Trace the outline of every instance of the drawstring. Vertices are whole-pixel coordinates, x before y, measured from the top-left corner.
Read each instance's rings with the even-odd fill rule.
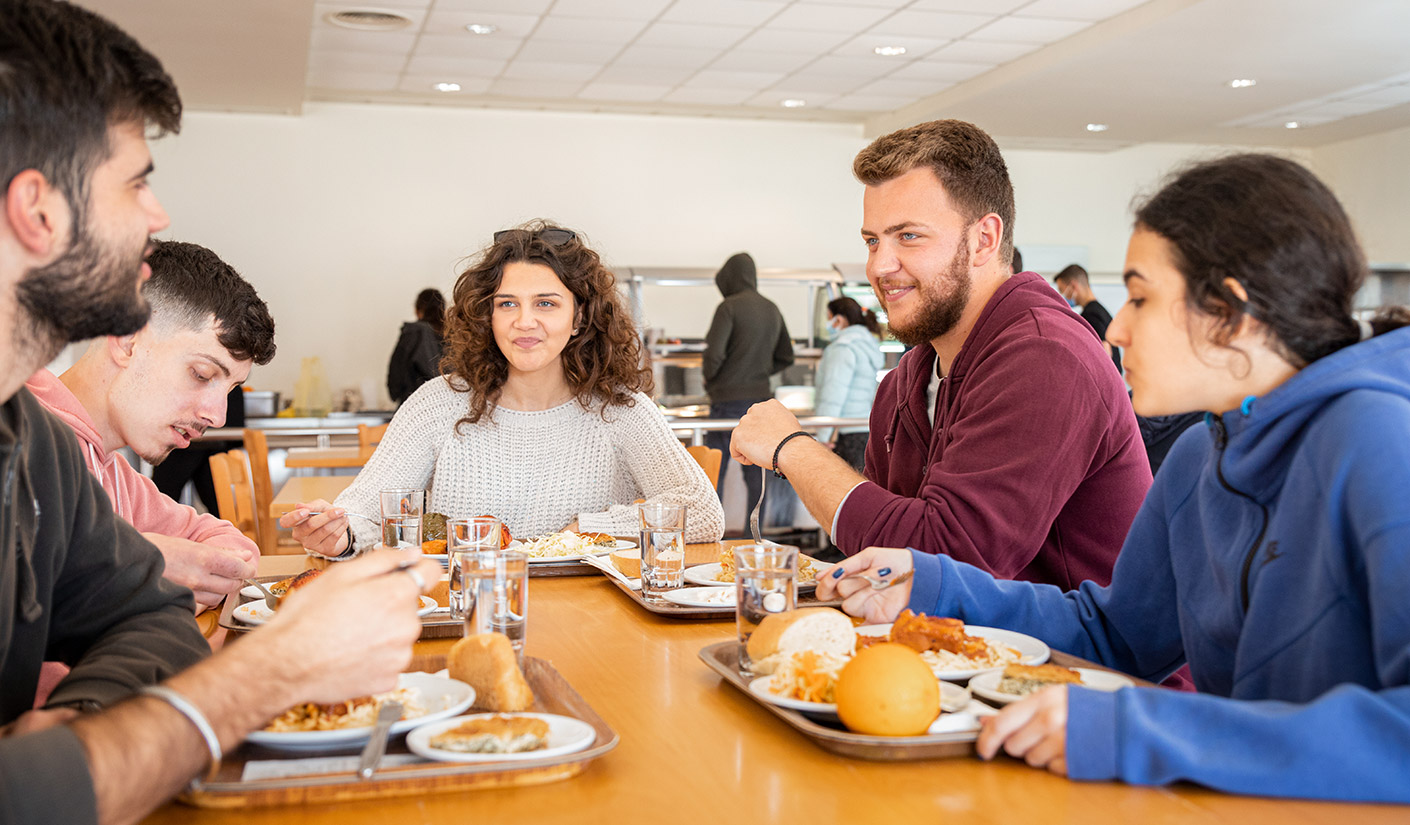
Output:
[[[1245,416],[1251,415],[1251,410],[1255,400],[1255,395],[1248,395],[1242,402],[1240,408],[1241,413]]]
[[[91,464],[102,488],[110,494],[115,514],[122,518],[127,519],[126,515],[123,511],[117,472],[115,467],[116,455],[109,456],[108,462],[100,462],[98,455],[92,443],[85,440],[84,443],[88,448]],[[113,473],[113,483],[111,489],[109,489],[106,472],[111,466]]]

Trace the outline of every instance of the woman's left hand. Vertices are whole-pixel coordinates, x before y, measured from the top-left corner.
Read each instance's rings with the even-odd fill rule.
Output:
[[[1046,769],[1058,775],[1067,776],[1065,747],[1068,701],[1068,690],[1066,686],[1055,686],[1043,690],[1005,708],[996,716],[981,718],[982,729],[975,748],[982,759],[993,759],[1001,747],[1011,756],[1022,759],[1031,766]]]
[[[564,527],[560,532],[566,531],[579,532],[579,523],[576,519]]]

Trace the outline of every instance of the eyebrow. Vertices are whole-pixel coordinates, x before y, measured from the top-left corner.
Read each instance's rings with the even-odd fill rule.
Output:
[[[1122,275],[1123,284],[1129,284],[1130,280],[1137,279],[1144,281],[1147,280],[1137,271],[1133,269],[1127,271]]]
[[[911,228],[928,228],[925,224],[915,221],[909,220],[890,226],[883,230],[881,234],[888,235],[893,234]],[[860,233],[864,236],[875,236],[878,234],[863,228]]]
[[[201,353],[197,352],[195,356],[210,362],[223,372],[225,377],[231,376],[231,370],[227,364],[221,359],[216,356],[206,353]]]
[[[141,171],[129,178],[129,182],[137,181],[150,175],[154,172],[155,168],[154,162],[150,161]]]
[[[547,292],[545,293],[539,293],[529,297],[537,298],[554,297],[560,298],[562,297],[561,293],[553,292]],[[517,298],[520,296],[506,293],[496,293],[493,297],[497,299],[500,298]]]

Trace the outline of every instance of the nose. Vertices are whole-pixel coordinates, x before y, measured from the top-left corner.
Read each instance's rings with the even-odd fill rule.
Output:
[[[202,403],[197,411],[198,418],[210,428],[218,428],[224,425],[227,414],[226,394],[223,392],[218,395],[212,392],[202,399]]]
[[[514,318],[513,325],[519,329],[529,329],[533,327],[535,323],[531,308],[529,306],[521,304]]]
[[[866,269],[868,275],[874,282],[877,278],[897,272],[900,268],[899,258],[895,254],[893,249],[883,239],[877,241],[868,258]]]
[[[144,191],[144,196],[149,202],[144,204],[148,218],[148,235],[154,234],[161,231],[171,225],[169,216],[155,194],[149,188]]]
[[[1105,336],[1106,340],[1114,346],[1125,349],[1130,346],[1130,335],[1128,319],[1129,303],[1126,303],[1119,311],[1107,328]]]

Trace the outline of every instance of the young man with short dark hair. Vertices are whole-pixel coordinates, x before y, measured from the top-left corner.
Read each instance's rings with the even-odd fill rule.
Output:
[[[1071,264],[1058,273],[1053,280],[1058,291],[1080,314],[1082,318],[1090,324],[1101,340],[1105,349],[1109,352],[1118,372],[1121,373],[1121,355],[1119,349],[1106,340],[1106,331],[1112,321],[1111,313],[1097,300],[1091,287],[1087,271],[1078,264]]]

